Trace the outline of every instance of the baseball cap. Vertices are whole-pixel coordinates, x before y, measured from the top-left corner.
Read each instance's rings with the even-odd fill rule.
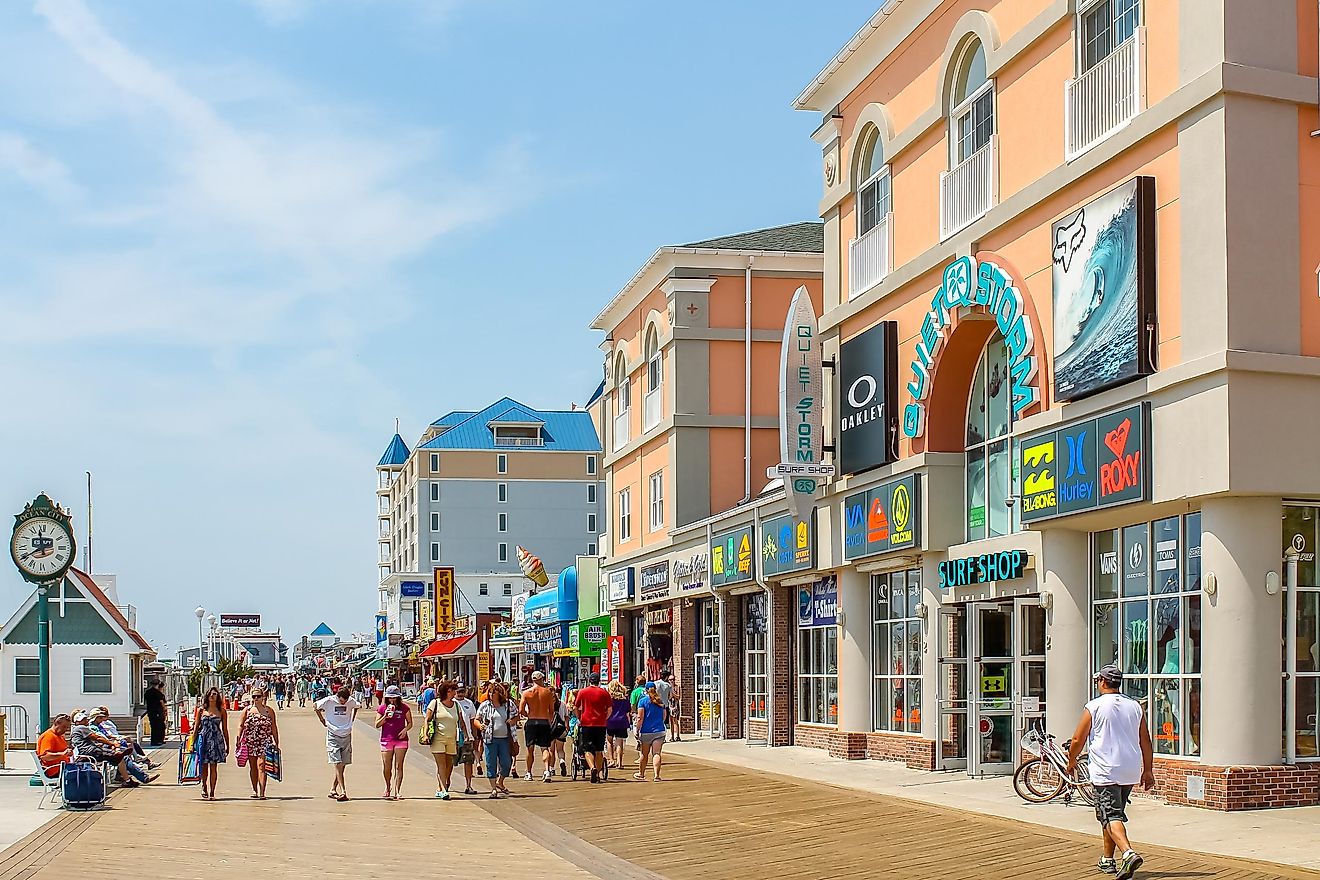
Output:
[[[1123,672],[1117,665],[1111,664],[1107,664],[1100,669],[1093,675],[1093,680],[1098,681],[1102,681],[1112,686],[1115,686],[1122,683],[1123,679]]]
[[[394,685],[389,685],[384,692],[384,696],[387,698],[401,697],[402,693],[399,687]]]
[[[75,712],[72,720],[76,723],[84,722],[90,719],[87,712],[80,710]]]
[[[601,676],[599,672],[592,672],[589,676],[589,680],[590,684],[595,685],[599,685],[601,680]]]
[[[543,671],[538,670],[532,673],[532,679],[536,681],[544,681],[546,677]]]

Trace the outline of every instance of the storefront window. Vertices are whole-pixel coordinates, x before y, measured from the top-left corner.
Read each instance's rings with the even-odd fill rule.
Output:
[[[1009,396],[1008,354],[1003,338],[996,333],[987,346],[974,373],[967,409],[965,446],[966,452],[965,489],[966,495],[966,532],[968,541],[1011,534],[1017,527],[1016,509],[1008,503],[1012,496],[1015,473],[1010,434],[1012,418]]]
[[[799,627],[798,634],[799,657],[798,668],[798,720],[805,723],[835,725],[838,719],[837,626]]]
[[[1320,508],[1290,505],[1284,508],[1282,544],[1284,553],[1291,549],[1298,553],[1296,610],[1294,614],[1291,601],[1286,602],[1283,625],[1284,646],[1283,669],[1289,671],[1288,647],[1290,630],[1292,635],[1294,676],[1284,684],[1284,748],[1288,749],[1287,700],[1294,700],[1293,746],[1297,760],[1309,762],[1320,758],[1317,717],[1320,713],[1320,582],[1316,567],[1317,525],[1320,521]]]
[[[1145,706],[1157,754],[1195,756],[1200,754],[1200,674],[1201,670],[1200,513],[1195,513],[1092,534],[1092,576],[1093,670],[1110,663],[1119,665],[1125,676],[1124,691]]]
[[[744,603],[744,616],[745,650],[744,659],[747,718],[753,720],[767,720],[768,682],[766,640],[766,602],[764,594],[747,597]]]
[[[922,623],[917,611],[921,604],[921,570],[904,571],[872,576],[873,616],[872,667],[873,671],[873,728],[878,731],[918,733],[920,729],[920,702]]]

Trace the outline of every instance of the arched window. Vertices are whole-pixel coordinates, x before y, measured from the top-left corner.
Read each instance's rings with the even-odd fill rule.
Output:
[[[656,391],[661,385],[663,370],[662,357],[659,349],[657,328],[653,325],[648,328],[645,344],[645,354],[647,366],[647,389],[648,393]]]
[[[1009,504],[1014,480],[1011,432],[1012,420],[1007,350],[1003,337],[996,332],[982,354],[971,383],[966,418],[966,519],[968,540],[1006,535],[1014,531],[1015,511]]]
[[[889,169],[885,162],[883,146],[878,127],[869,124],[860,137],[859,159],[856,171],[857,195],[858,237],[864,235],[879,224],[892,210],[892,193]]]
[[[627,412],[630,408],[631,402],[631,392],[625,354],[620,353],[616,359],[615,374],[616,398],[616,411],[620,414]]]
[[[951,98],[950,135],[952,146],[952,165],[961,164],[987,144],[994,133],[994,81],[987,78],[987,63],[984,48],[979,40],[973,38],[963,50],[956,67]]]

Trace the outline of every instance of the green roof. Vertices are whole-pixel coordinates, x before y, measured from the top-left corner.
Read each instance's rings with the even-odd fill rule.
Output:
[[[379,658],[373,660],[364,667],[363,667],[362,671],[366,672],[375,671],[384,671],[387,669],[386,660]]]
[[[104,618],[96,606],[89,602],[71,601],[63,604],[63,614],[59,602],[50,601],[51,644],[70,645],[123,645],[123,639]],[[34,645],[38,643],[37,608],[36,604],[5,634],[4,641],[8,644]],[[81,595],[73,586],[65,585],[66,595],[69,599]]]
[[[823,222],[802,222],[703,240],[682,245],[682,247],[734,250],[756,250],[804,253],[823,253]]]

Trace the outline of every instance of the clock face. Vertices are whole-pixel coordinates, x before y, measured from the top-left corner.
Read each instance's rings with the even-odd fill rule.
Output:
[[[65,571],[73,559],[74,547],[71,535],[59,521],[44,517],[36,517],[25,522],[19,526],[12,538],[11,552],[20,569],[32,576],[53,578]]]

